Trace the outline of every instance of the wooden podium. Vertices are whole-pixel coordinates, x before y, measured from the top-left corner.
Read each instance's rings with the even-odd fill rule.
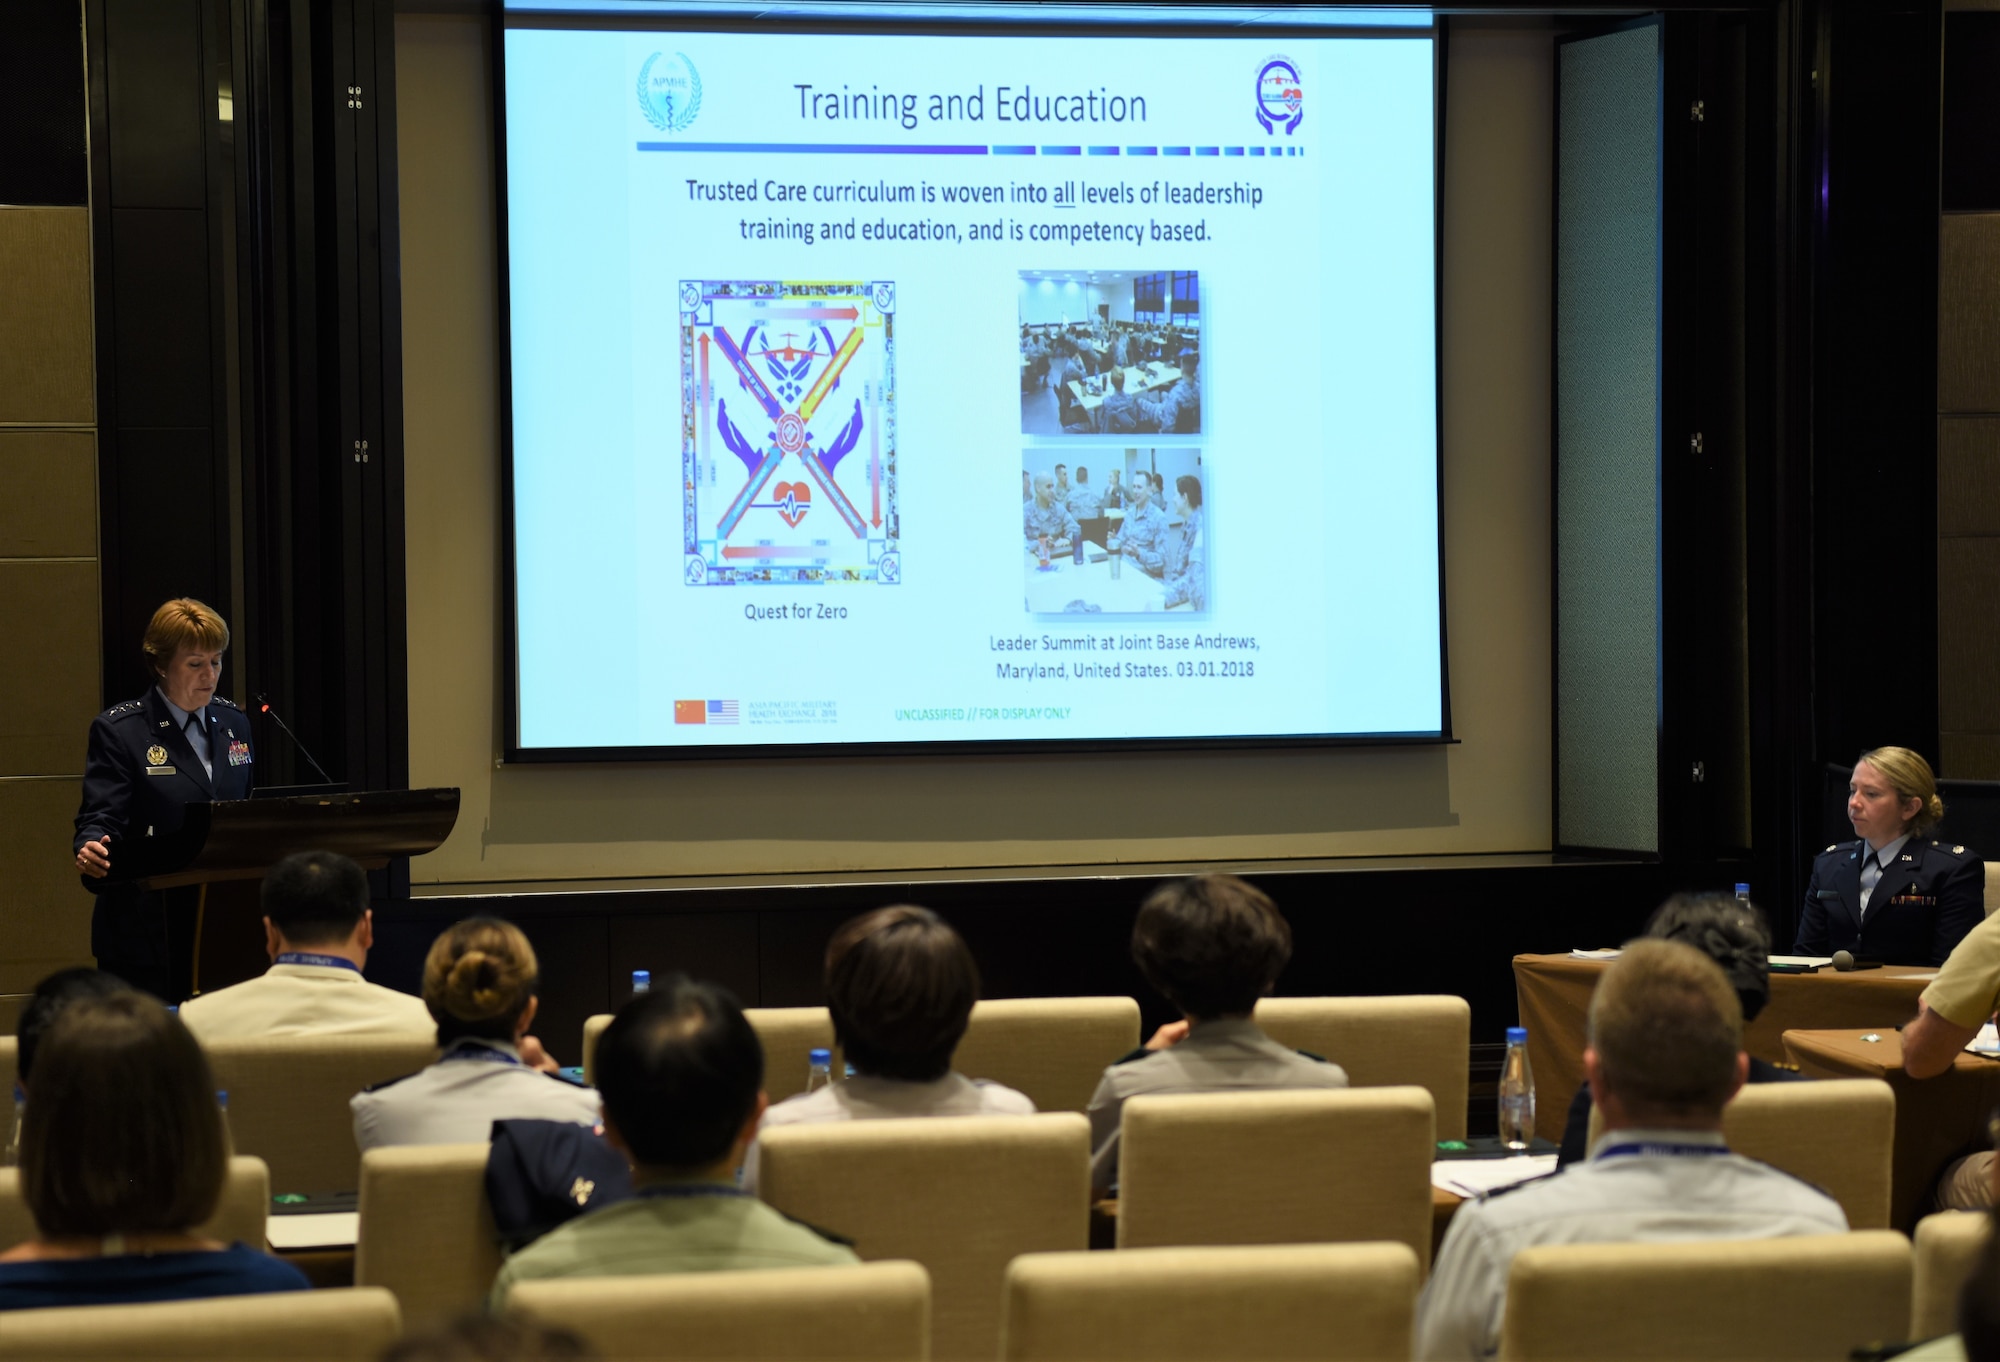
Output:
[[[420,855],[435,849],[454,828],[461,798],[457,787],[413,790],[317,794],[188,805],[182,826],[173,833],[147,839],[132,853],[139,861],[132,878],[144,890],[164,890],[194,885],[198,894],[187,946],[191,996],[257,976],[268,967],[260,924],[259,887],[267,869],[291,853],[316,850],[340,852],[370,870],[384,868],[392,858]],[[169,950],[179,951],[170,919]]]

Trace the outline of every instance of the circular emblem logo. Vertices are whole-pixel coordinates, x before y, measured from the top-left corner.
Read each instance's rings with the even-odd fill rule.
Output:
[[[671,59],[656,51],[642,64],[637,81],[637,97],[642,112],[651,125],[662,132],[679,132],[689,127],[698,115],[702,98],[702,84],[694,65],[684,53],[676,52]]]
[[[1285,57],[1275,56],[1266,61],[1258,72],[1256,87],[1258,120],[1267,134],[1275,131],[1277,125],[1283,124],[1287,135],[1295,131],[1302,119],[1302,82],[1295,64]]]
[[[161,746],[155,745],[148,748],[146,758],[149,765],[157,766],[164,765],[167,760],[167,751]]]

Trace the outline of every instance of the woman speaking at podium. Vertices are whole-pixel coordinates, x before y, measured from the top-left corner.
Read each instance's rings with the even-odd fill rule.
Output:
[[[1947,844],[1926,835],[1945,814],[1931,767],[1920,754],[1902,747],[1880,747],[1864,754],[1852,770],[1846,812],[1858,840],[1833,844],[1815,859],[1794,949],[1800,955],[1829,956],[1842,949],[1861,959],[1896,965],[1941,965],[1955,946],[1983,918],[1984,868],[1980,855],[1962,845]]]
[[[189,975],[194,891],[149,892],[108,877],[137,841],[179,829],[186,804],[248,798],[253,784],[253,753],[249,719],[236,705],[215,694],[229,637],[228,626],[212,608],[191,598],[167,601],[154,613],[141,647],[154,684],[142,697],[113,706],[95,718],[90,728],[81,806],[75,821],[75,865],[96,898],[90,942],[99,967],[173,1004],[185,997]]]

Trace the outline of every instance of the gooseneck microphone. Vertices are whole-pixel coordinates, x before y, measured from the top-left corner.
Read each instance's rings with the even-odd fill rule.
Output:
[[[272,719],[319,776],[322,782],[328,784],[335,784],[300,740],[272,707],[264,693],[258,692],[257,697],[260,712],[267,715]]]
[[[1838,972],[1850,972],[1878,968],[1882,967],[1884,961],[1858,957],[1846,950],[1840,950],[1833,953],[1831,958],[1834,969]]]

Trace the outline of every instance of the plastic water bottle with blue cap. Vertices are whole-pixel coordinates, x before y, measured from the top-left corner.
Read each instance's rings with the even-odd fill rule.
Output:
[[[650,970],[633,970],[632,975],[632,993],[635,997],[649,992],[651,985]]]
[[[810,1093],[830,1085],[832,1081],[831,1061],[832,1055],[830,1048],[814,1048],[809,1051],[809,1062],[806,1092]]]
[[[1735,898],[1740,902],[1749,903],[1751,899],[1750,884],[1738,882],[1734,887]]]
[[[1527,1051],[1527,1028],[1517,1026],[1506,1029],[1507,1049],[1499,1082],[1498,1113],[1499,1139],[1509,1151],[1527,1151],[1533,1137],[1536,1116],[1534,1086]]]

